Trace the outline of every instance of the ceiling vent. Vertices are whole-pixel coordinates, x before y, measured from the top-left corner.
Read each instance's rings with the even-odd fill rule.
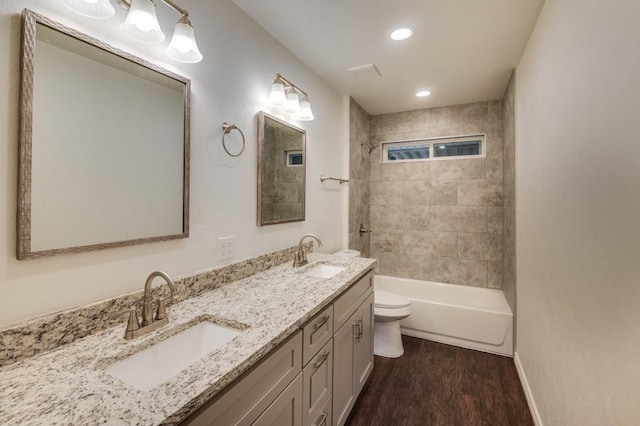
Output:
[[[348,69],[353,75],[355,77],[359,79],[371,79],[381,77],[382,75],[374,63],[365,65],[354,67]]]

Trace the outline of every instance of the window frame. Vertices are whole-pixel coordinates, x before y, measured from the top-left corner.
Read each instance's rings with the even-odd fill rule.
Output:
[[[485,133],[480,133],[476,134],[449,136],[422,138],[418,138],[402,140],[392,140],[380,142],[380,163],[402,163],[407,162],[432,161],[486,158],[487,154],[487,138]],[[434,153],[435,151],[434,145],[438,143],[477,141],[476,140],[480,139],[480,154],[474,155],[460,155],[436,157]],[[388,146],[401,145],[405,146],[416,145],[428,145],[428,158],[405,159],[393,160],[388,160]]]

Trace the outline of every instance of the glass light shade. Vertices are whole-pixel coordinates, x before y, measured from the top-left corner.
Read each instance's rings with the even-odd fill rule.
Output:
[[[108,0],[62,0],[63,4],[80,14],[87,17],[98,19],[106,19],[114,16],[115,10]]]
[[[307,95],[306,95],[300,103],[300,113],[298,117],[299,120],[304,121],[309,121],[314,120],[314,116],[311,109],[311,105]]]
[[[269,104],[273,106],[280,107],[284,107],[287,103],[287,99],[285,93],[284,85],[279,80],[275,80],[272,85],[271,90],[269,97]]]
[[[152,0],[132,0],[128,15],[126,19],[121,26],[122,31],[132,38],[142,42],[153,43],[162,42],[165,38],[165,36],[160,28],[156,15],[155,5]]]
[[[173,36],[166,50],[167,55],[175,60],[186,63],[195,63],[200,62],[203,58],[203,56],[199,50],[196,42],[193,28],[186,19],[184,20],[181,18],[175,26]]]
[[[298,95],[294,90],[290,90],[289,93],[287,93],[286,97],[287,101],[285,109],[285,111],[292,113],[298,113],[300,110],[300,103]]]

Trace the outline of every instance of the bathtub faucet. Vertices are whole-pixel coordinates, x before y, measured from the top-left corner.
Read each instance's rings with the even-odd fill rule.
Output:
[[[316,235],[312,234],[305,234],[300,240],[298,246],[298,251],[294,254],[294,258],[293,267],[299,267],[307,264],[307,256],[304,250],[303,245],[305,238],[309,237],[313,238],[318,242],[318,246],[322,246],[322,242]]]

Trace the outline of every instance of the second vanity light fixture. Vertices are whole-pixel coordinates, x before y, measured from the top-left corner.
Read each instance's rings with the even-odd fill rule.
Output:
[[[269,97],[269,104],[276,107],[282,107],[285,111],[296,115],[296,119],[303,121],[311,121],[315,118],[312,112],[309,97],[307,93],[278,73],[277,73],[272,85]],[[299,95],[303,97],[301,102]]]
[[[158,43],[165,40],[165,36],[161,29],[156,16],[156,5],[154,0],[117,0],[118,4],[129,11],[127,17],[120,27],[123,32],[135,40],[148,43]],[[188,18],[188,12],[169,0],[160,0],[181,15],[175,26],[173,36],[165,51],[174,60],[186,63],[196,63],[201,61],[203,57],[197,46],[195,35],[192,25]],[[62,0],[63,3],[81,15],[97,19],[106,19],[114,16],[115,11],[109,0]]]

